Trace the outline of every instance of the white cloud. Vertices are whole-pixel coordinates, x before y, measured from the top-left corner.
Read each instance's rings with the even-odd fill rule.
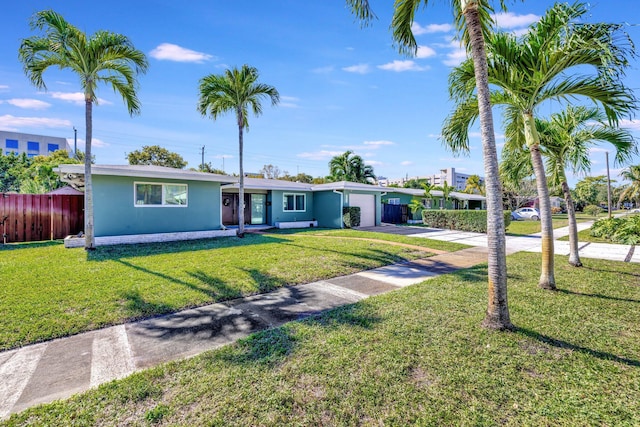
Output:
[[[179,62],[185,62],[200,63],[214,59],[214,56],[201,52],[199,52],[169,43],[162,43],[152,50],[149,54],[152,57],[159,60],[165,60]]]
[[[422,67],[417,65],[414,61],[410,60],[395,60],[389,63],[377,66],[380,69],[384,70],[397,72],[412,71],[424,71],[429,69],[429,67]]]
[[[52,98],[74,103],[78,105],[85,105],[85,100],[83,92],[52,92],[48,94],[52,97]],[[104,105],[108,105],[112,104],[112,103],[101,98],[98,98],[97,103]]]
[[[395,144],[391,141],[385,140],[379,140],[375,141],[364,141],[363,144],[369,148],[377,148],[384,145],[393,145]]]
[[[0,85],[0,91],[4,91],[9,89],[10,87],[7,85]]]
[[[403,166],[408,166],[414,164],[414,162],[410,161],[402,161],[400,164]]]
[[[493,17],[498,27],[510,29],[514,28],[518,28],[527,27],[532,24],[536,22],[540,19],[540,16],[534,14],[518,15],[511,12],[502,12],[494,15]]]
[[[370,72],[370,66],[367,64],[356,64],[358,65],[354,65],[342,68],[342,70],[347,72],[361,74],[365,74]]]
[[[373,166],[380,166],[384,164],[383,162],[374,160],[363,160],[365,164],[367,164]]]
[[[324,67],[320,67],[310,70],[314,73],[323,74],[332,73],[330,72],[334,71],[334,66],[325,66]]]
[[[417,47],[416,58],[426,58],[431,57],[436,55],[436,51],[433,49],[427,46],[421,46],[423,45]]]
[[[619,127],[628,129],[633,130],[640,130],[640,119],[635,119],[629,120],[625,119],[619,121]]]
[[[6,103],[20,108],[29,109],[33,109],[37,110],[41,109],[45,109],[51,106],[51,104],[39,100],[33,99],[27,99],[23,98],[19,99],[11,99],[4,101],[0,101],[0,103],[6,102]]]
[[[297,157],[304,158],[312,160],[328,160],[335,156],[340,155],[344,153],[344,151],[337,151],[322,150],[314,152],[306,152],[298,154]]]
[[[443,32],[447,32],[451,31],[454,27],[450,24],[430,24],[423,27],[419,23],[413,22],[411,26],[411,29],[414,35],[419,35],[431,33]]]
[[[466,60],[467,56],[466,50],[462,48],[456,48],[450,52],[446,54],[446,59],[442,61],[445,65],[449,66],[454,67],[459,65]]]
[[[219,155],[213,156],[214,158],[219,159],[226,159],[235,157],[233,155],[223,154],[224,155]]]
[[[298,102],[300,98],[288,96],[281,96],[280,98],[281,102],[280,102],[279,106],[286,108],[299,108]]]
[[[41,117],[18,117],[10,115],[0,116],[0,128],[11,131],[18,131],[23,128],[28,127],[60,128],[67,127],[71,127],[72,125],[71,121],[65,119],[61,119]]]

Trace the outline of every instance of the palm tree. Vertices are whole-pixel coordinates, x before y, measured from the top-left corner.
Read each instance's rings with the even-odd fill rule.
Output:
[[[249,130],[248,114],[250,108],[254,115],[258,116],[262,114],[261,100],[266,97],[270,99],[274,107],[279,101],[279,92],[272,86],[258,82],[259,73],[257,69],[245,64],[240,69],[236,67],[226,70],[222,75],[210,74],[200,80],[199,91],[198,111],[204,116],[208,115],[214,120],[226,113],[231,111],[235,112],[239,138],[239,201],[238,220],[239,228],[237,233],[238,237],[244,237],[244,181],[243,158],[243,130]]]
[[[621,201],[625,199],[635,200],[636,207],[640,207],[640,165],[631,165],[625,170],[621,171],[621,176],[625,179],[631,181],[629,185],[625,187],[620,195],[619,200]]]
[[[463,192],[471,194],[479,194],[484,195],[484,187],[481,181],[481,177],[475,174],[468,177],[467,179],[465,188]]]
[[[451,201],[450,195],[455,189],[455,187],[448,184],[446,180],[445,179],[442,186],[436,186],[432,188],[435,190],[442,191],[443,195],[444,203],[443,209],[449,209],[451,205],[450,204],[450,199]]]
[[[502,211],[502,191],[499,179],[499,170],[487,70],[487,62],[485,39],[493,24],[490,15],[493,10],[488,0],[451,0],[450,5],[454,12],[455,24],[462,37],[462,41],[474,62],[475,77],[476,81],[486,183],[488,262],[488,305],[483,324],[487,328],[501,330],[510,330],[514,328],[510,320],[507,297],[507,277],[504,217]],[[416,11],[420,6],[428,4],[428,0],[396,0],[391,25],[394,40],[402,53],[415,55],[418,47],[411,28]],[[375,15],[370,7],[368,0],[346,0],[351,9],[362,22],[367,23],[374,19]]]
[[[35,86],[47,90],[42,74],[51,67],[70,69],[78,75],[84,93],[86,134],[85,143],[85,231],[85,249],[92,251],[95,247],[91,161],[93,103],[97,103],[96,89],[99,83],[105,83],[111,86],[115,92],[121,95],[130,115],[137,115],[140,110],[140,104],[136,94],[137,84],[137,75],[146,72],[148,65],[145,54],[136,49],[126,36],[106,31],[98,31],[89,37],[76,27],[70,24],[59,14],[50,9],[35,14],[31,22],[32,29],[44,32],[44,36],[35,36],[22,40],[19,50],[19,59],[23,64],[26,75]]]
[[[542,155],[545,159],[546,167],[550,185],[561,187],[567,208],[570,246],[569,264],[573,266],[582,266],[578,250],[578,236],[574,205],[565,172],[567,167],[571,167],[574,174],[582,173],[587,174],[590,170],[591,162],[589,156],[589,148],[600,142],[608,142],[616,149],[615,163],[620,164],[627,161],[637,152],[636,141],[628,130],[610,126],[606,122],[606,117],[599,108],[582,106],[574,107],[570,105],[563,111],[553,114],[549,120],[536,119],[536,126],[540,139]],[[526,151],[518,149],[509,156],[510,150],[505,150],[504,154],[513,173],[520,173],[532,170],[530,157]],[[513,162],[513,157],[520,157],[519,161]]]
[[[365,165],[363,160],[359,155],[355,155],[352,151],[349,150],[342,154],[343,155],[334,156],[329,163],[330,177],[333,181],[346,181],[370,184],[371,181],[375,181],[376,177],[372,166],[368,165]]]
[[[540,147],[540,141],[535,122],[536,108],[546,101],[565,101],[570,98],[584,97],[602,106],[610,123],[615,124],[620,117],[632,113],[636,104],[635,96],[619,81],[634,49],[629,39],[621,36],[621,26],[612,24],[586,24],[577,22],[587,11],[584,4],[556,4],[522,38],[509,33],[498,33],[490,35],[487,40],[489,81],[492,85],[491,102],[495,105],[504,105],[504,119],[508,144],[526,147],[529,152],[536,179],[538,196],[540,202],[542,237],[542,265],[539,286],[546,289],[555,289],[553,234],[549,194]],[[473,63],[468,60],[453,70],[450,76],[450,93],[458,105],[447,119],[443,131],[443,139],[456,151],[468,150],[468,129],[478,115],[479,100],[474,91],[475,72]],[[589,70],[596,70],[596,75],[588,74]]]

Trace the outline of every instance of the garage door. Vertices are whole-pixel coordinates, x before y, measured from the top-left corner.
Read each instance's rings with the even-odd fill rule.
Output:
[[[365,227],[371,226],[375,226],[375,215],[376,211],[375,206],[375,195],[359,194],[351,194],[349,197],[349,206],[356,206],[360,207],[361,213],[361,221],[360,226]]]

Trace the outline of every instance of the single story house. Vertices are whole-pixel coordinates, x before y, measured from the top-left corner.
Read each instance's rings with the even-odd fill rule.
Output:
[[[370,226],[379,225],[381,221],[381,197],[386,192],[384,188],[372,185],[344,181],[324,184],[311,184],[272,179],[244,178],[245,202],[244,220],[246,224],[272,226],[282,228],[313,226],[328,228],[343,228],[342,213],[344,207],[360,206],[361,216],[361,226]],[[239,182],[222,186],[222,213],[223,225],[229,226],[238,225],[237,211],[239,204]]]
[[[93,165],[92,170],[94,221],[94,232],[97,245],[102,237],[105,244],[200,238],[235,234],[230,228],[238,226],[239,188],[239,177],[147,165]],[[377,186],[348,182],[338,182],[318,185],[268,179],[245,178],[245,224],[260,226],[288,228],[314,226],[332,228],[343,228],[342,213],[344,207],[359,206],[361,210],[361,226],[378,225],[381,221],[381,198],[386,189]],[[78,189],[84,190],[84,165],[64,164],[56,169],[64,181]]]

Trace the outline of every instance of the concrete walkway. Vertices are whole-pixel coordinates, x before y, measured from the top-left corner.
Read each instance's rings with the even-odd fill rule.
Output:
[[[386,226],[374,230],[467,244],[470,248],[401,264],[396,264],[354,274],[299,286],[282,288],[273,292],[187,310],[170,315],[93,331],[0,353],[0,419],[35,405],[65,398],[112,380],[125,377],[136,371],[170,361],[189,357],[233,342],[254,332],[273,327],[376,295],[421,282],[432,277],[485,262],[487,258],[487,239],[485,234],[409,227]],[[583,244],[580,256],[623,261],[640,262],[640,255],[627,245]],[[540,235],[507,238],[507,253],[521,251],[540,252]],[[568,253],[568,242],[556,242],[556,254]],[[555,233],[556,239],[569,231],[559,228]],[[590,226],[583,222],[579,227],[584,228]]]

